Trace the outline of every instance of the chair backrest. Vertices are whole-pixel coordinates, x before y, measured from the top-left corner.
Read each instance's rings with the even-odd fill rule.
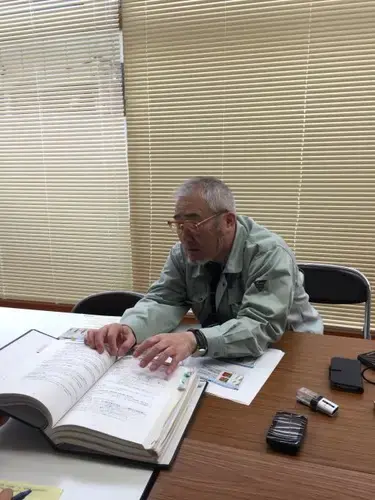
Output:
[[[143,297],[143,294],[127,291],[108,291],[91,295],[81,300],[73,307],[72,312],[74,313],[93,314],[111,316],[121,316],[125,310],[131,308]]]
[[[369,282],[364,274],[354,268],[329,264],[311,263],[297,264],[304,275],[304,286],[311,302],[317,303],[336,304],[348,304],[365,303],[364,338],[370,338],[371,296],[371,288]]]

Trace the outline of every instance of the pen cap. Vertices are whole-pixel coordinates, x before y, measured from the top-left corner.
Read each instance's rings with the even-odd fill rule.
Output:
[[[316,408],[317,410],[330,416],[332,416],[338,411],[339,407],[338,405],[329,400],[324,397],[321,397],[317,403]]]
[[[298,401],[308,406],[311,406],[312,401],[315,400],[320,397],[318,393],[316,393],[304,387],[301,387],[301,388],[297,390],[297,394],[296,397],[297,401]]]

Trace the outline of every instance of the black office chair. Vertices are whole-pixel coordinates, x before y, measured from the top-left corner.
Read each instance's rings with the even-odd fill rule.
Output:
[[[365,339],[371,339],[370,327],[371,315],[371,289],[369,281],[361,272],[354,268],[329,264],[311,263],[297,264],[304,275],[304,286],[311,302],[315,303],[330,304],[348,304],[365,303],[365,309],[363,335]]]
[[[125,310],[134,306],[144,295],[136,292],[124,291],[108,291],[91,295],[79,301],[73,308],[71,312],[76,313],[91,314],[111,316],[122,316]]]

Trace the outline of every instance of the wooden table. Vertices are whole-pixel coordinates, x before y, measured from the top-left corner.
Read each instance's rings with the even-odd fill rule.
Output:
[[[260,499],[265,500],[334,499],[347,500],[372,498],[375,486],[375,413],[373,407],[375,396],[375,386],[364,382],[365,393],[361,395],[334,391],[329,388],[328,369],[331,357],[336,356],[355,358],[358,354],[375,349],[375,343],[368,340],[295,333],[286,333],[278,345],[286,354],[277,368],[251,405],[246,406],[209,396],[205,396],[171,470],[161,472],[149,496],[150,500],[203,500]],[[306,438],[299,456],[291,457],[268,450],[265,441],[265,435],[274,414],[278,410],[296,411],[306,415],[309,420]],[[315,412],[295,401],[296,390],[303,385],[325,396],[341,406],[338,415],[332,418]]]

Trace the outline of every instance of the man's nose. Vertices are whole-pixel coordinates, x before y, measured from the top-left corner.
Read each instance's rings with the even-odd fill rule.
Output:
[[[192,236],[188,231],[183,231],[180,236],[180,241],[184,244],[188,246],[190,246],[196,242],[194,238]]]
[[[183,225],[182,230],[180,236],[180,238],[189,239],[193,239],[193,232],[191,228],[187,225]]]

